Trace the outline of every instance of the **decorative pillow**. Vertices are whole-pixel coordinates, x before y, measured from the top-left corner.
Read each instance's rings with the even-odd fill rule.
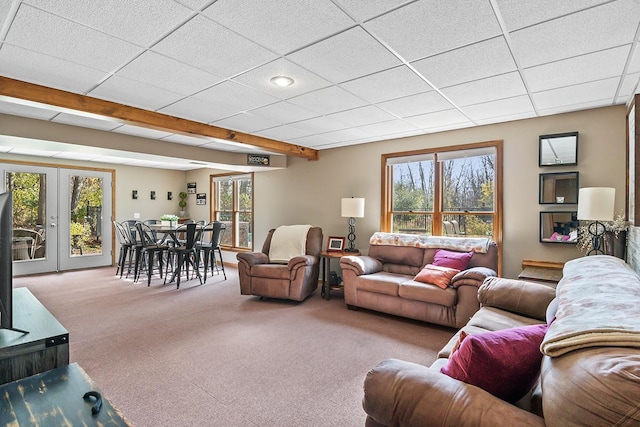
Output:
[[[438,249],[434,256],[433,265],[446,267],[453,268],[459,270],[463,270],[467,269],[471,258],[475,252],[457,252]]]
[[[424,283],[432,284],[444,289],[448,287],[451,281],[451,278],[455,276],[460,271],[456,269],[428,264],[414,277],[413,280]]]
[[[546,324],[540,324],[469,335],[464,339],[456,352],[451,355],[447,364],[441,368],[441,372],[451,377],[472,385],[477,386],[499,398],[511,403],[515,402],[527,394],[535,384],[539,374],[542,357],[540,346],[548,327]]]

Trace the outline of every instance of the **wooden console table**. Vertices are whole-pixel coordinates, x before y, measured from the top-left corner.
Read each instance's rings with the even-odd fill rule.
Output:
[[[27,288],[13,288],[13,327],[30,332],[25,334],[11,330],[0,329],[0,385],[69,364],[69,333],[56,319],[35,297]]]
[[[116,408],[103,396],[100,412],[92,414],[92,407],[96,402],[95,398],[83,399],[84,394],[90,391],[99,391],[94,383],[81,367],[75,363],[25,378],[0,386],[0,425],[9,426],[130,426],[128,422]]]

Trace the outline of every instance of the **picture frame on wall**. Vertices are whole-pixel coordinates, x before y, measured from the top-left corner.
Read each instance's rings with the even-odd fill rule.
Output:
[[[327,248],[327,252],[344,252],[345,237],[328,236]]]

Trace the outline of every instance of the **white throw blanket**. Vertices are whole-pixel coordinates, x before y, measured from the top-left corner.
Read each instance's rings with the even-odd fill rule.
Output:
[[[370,239],[370,245],[407,246],[422,248],[436,248],[467,252],[473,251],[479,253],[487,253],[489,245],[491,241],[487,238],[474,238],[458,237],[436,236],[413,234],[375,232]]]
[[[306,254],[306,246],[307,234],[312,225],[292,225],[290,226],[281,226],[277,227],[272,236],[269,253],[270,262],[275,263],[288,263],[292,258]]]
[[[575,259],[567,262],[563,270],[563,278],[557,287],[558,308],[555,321],[550,326],[541,345],[541,349],[544,354],[554,357],[582,348],[602,346],[612,346],[640,348],[640,317],[637,312],[640,305],[640,278],[625,262],[612,256],[600,255]]]

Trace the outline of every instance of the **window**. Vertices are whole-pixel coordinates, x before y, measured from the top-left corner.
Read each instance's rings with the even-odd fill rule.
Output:
[[[501,240],[501,175],[502,140],[406,153],[383,154],[383,199],[386,207],[382,213],[381,229],[390,232],[418,234],[477,237],[489,237],[500,244]]]
[[[225,175],[211,175],[213,193],[212,216],[215,220],[223,222],[227,227],[221,241],[221,246],[238,249],[253,249],[252,239],[253,227],[253,174],[225,174]]]

